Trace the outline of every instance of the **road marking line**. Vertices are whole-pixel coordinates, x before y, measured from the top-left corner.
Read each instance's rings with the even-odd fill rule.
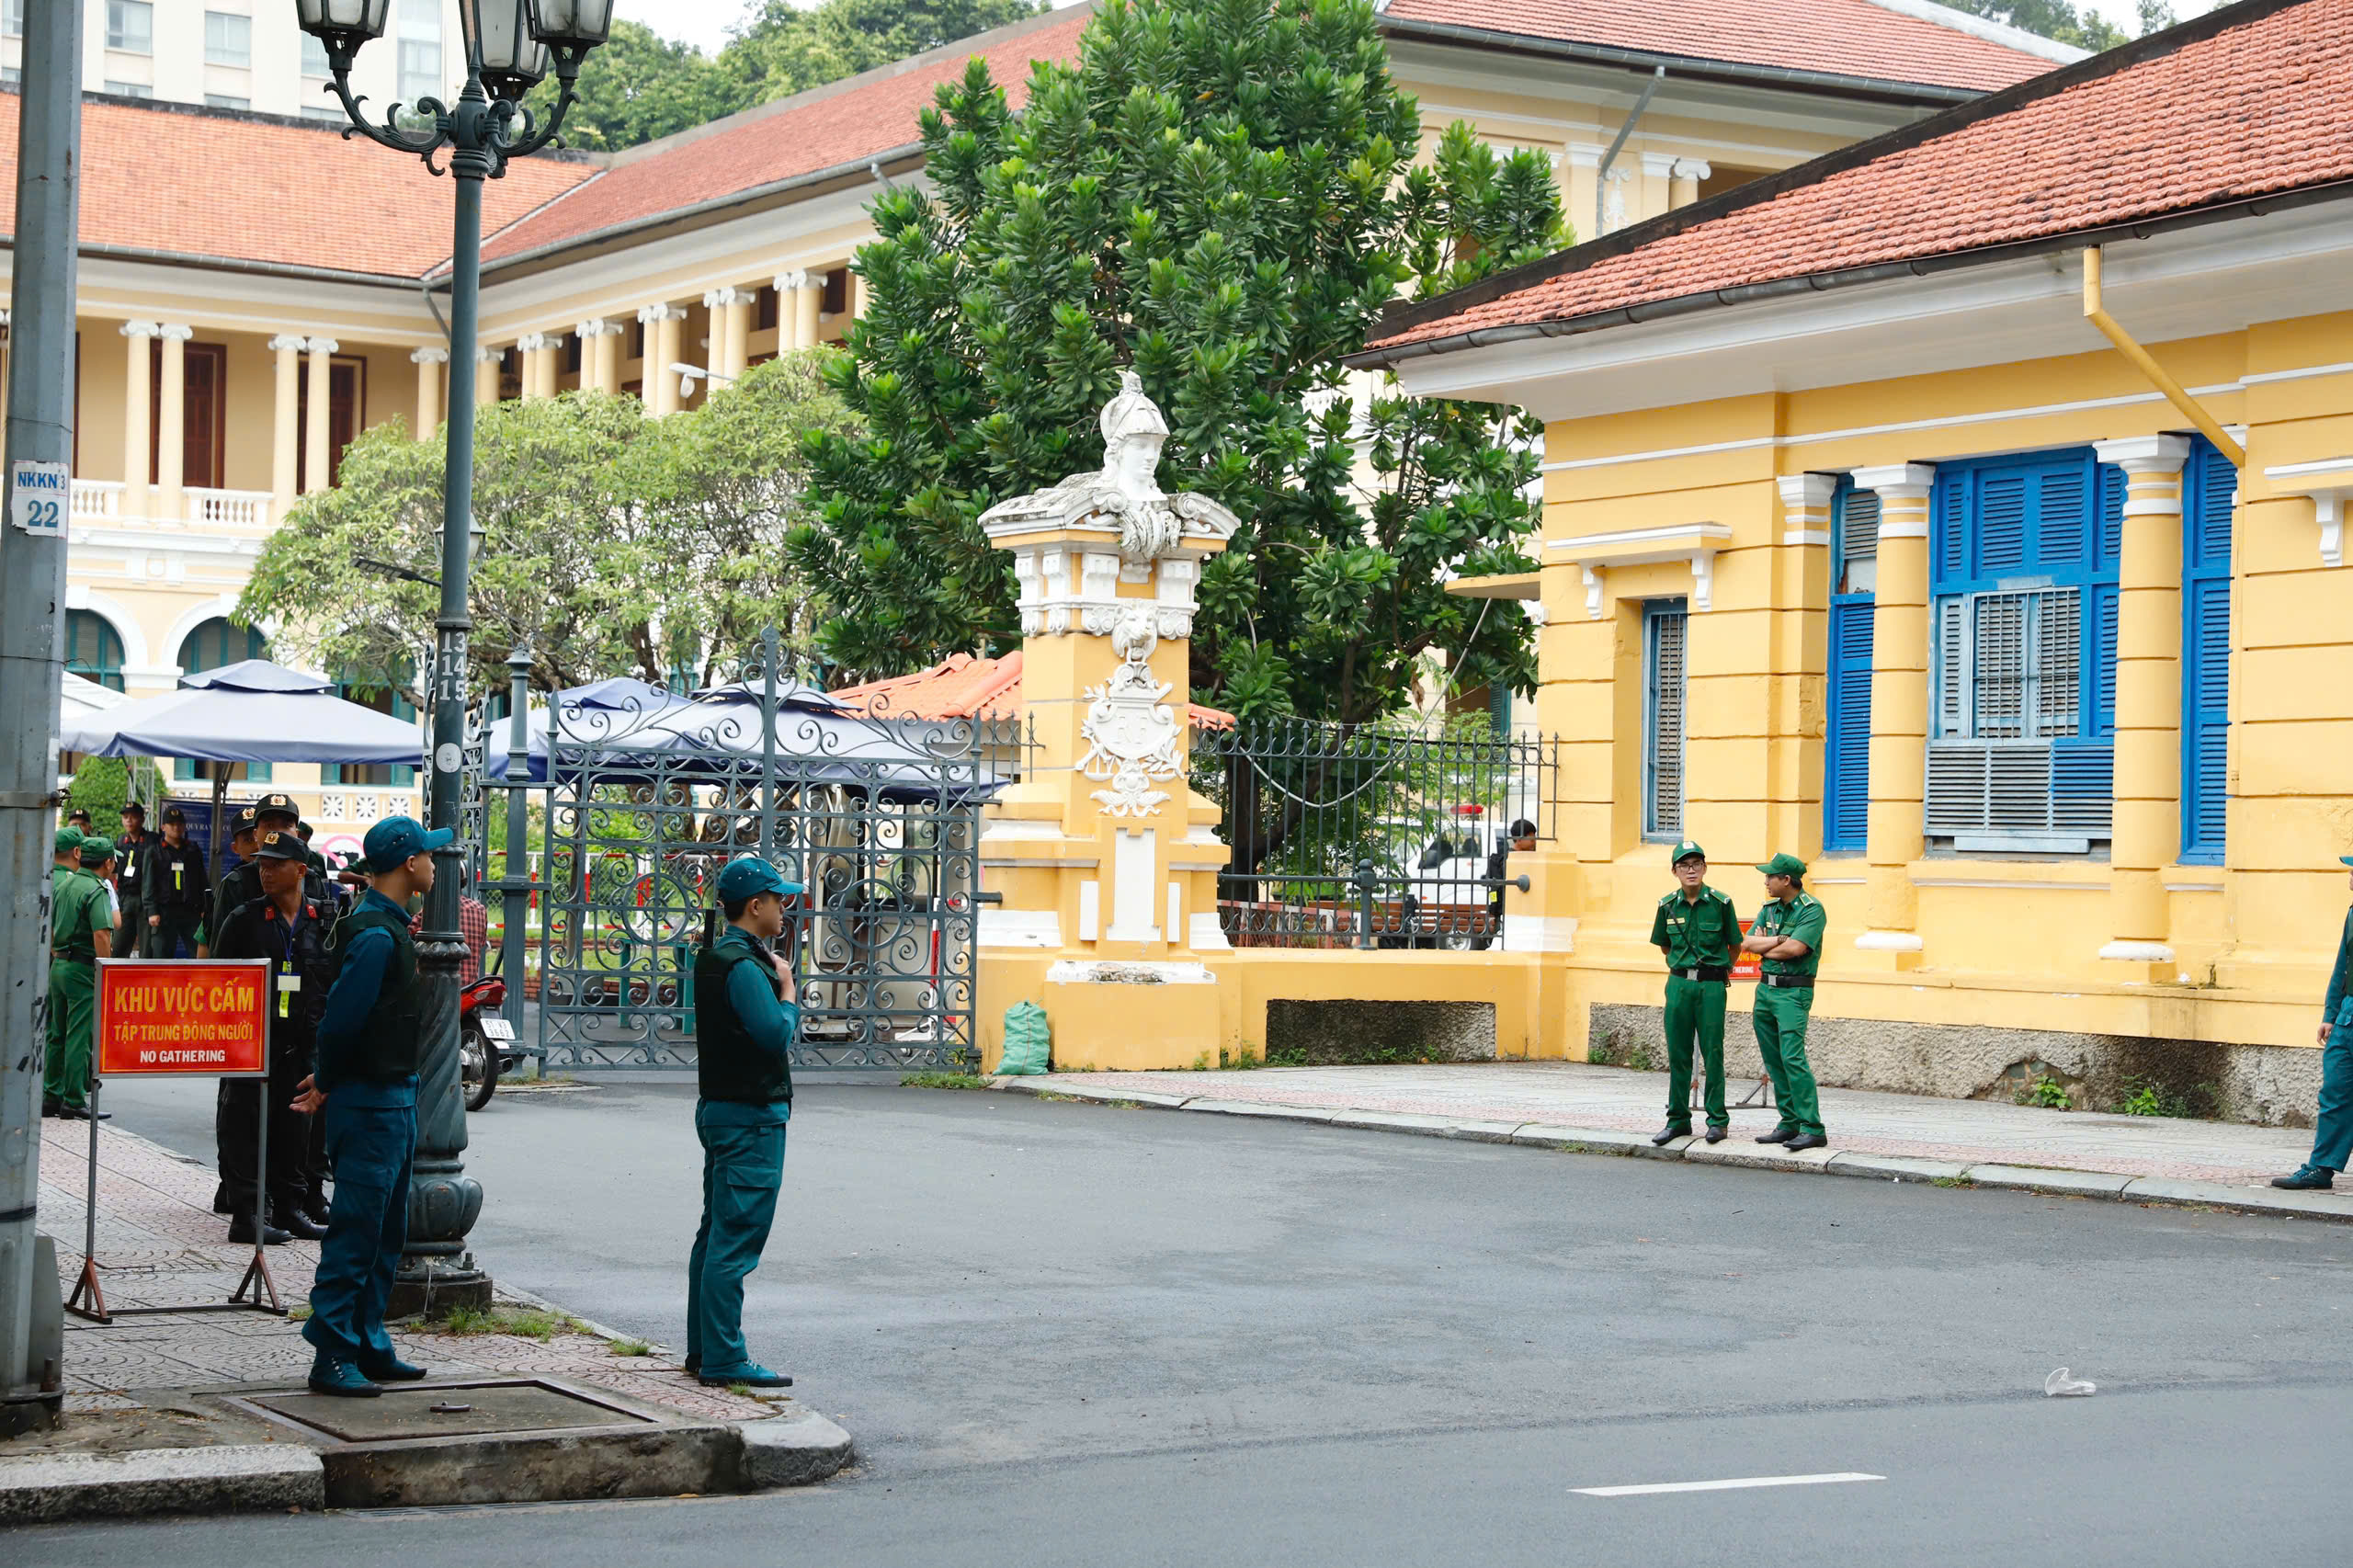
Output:
[[[1608,1497],[1753,1488],[1808,1485],[1886,1480],[1884,1476],[1865,1472],[1829,1472],[1824,1473],[1570,1489],[1577,1494]]]

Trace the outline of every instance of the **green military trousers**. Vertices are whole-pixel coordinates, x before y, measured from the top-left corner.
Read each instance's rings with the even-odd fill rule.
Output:
[[[47,1019],[44,1098],[75,1110],[86,1108],[94,1032],[95,968],[91,960],[51,959]]]
[[[1754,1029],[1765,1069],[1773,1085],[1781,1125],[1813,1135],[1824,1135],[1815,1082],[1805,1051],[1805,1039],[1813,994],[1812,988],[1774,988],[1760,983],[1755,999]]]
[[[1689,1087],[1695,1035],[1705,1069],[1704,1098],[1708,1125],[1720,1128],[1729,1125],[1725,1088],[1723,1045],[1728,984],[1722,981],[1696,981],[1672,974],[1666,980],[1665,1019],[1669,1076],[1666,1119],[1668,1125],[1688,1128],[1690,1124]]]

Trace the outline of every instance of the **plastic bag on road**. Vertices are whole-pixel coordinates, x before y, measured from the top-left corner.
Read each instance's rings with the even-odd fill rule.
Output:
[[[2073,1377],[2069,1368],[2062,1367],[2050,1373],[2046,1380],[2044,1392],[2048,1397],[2090,1396],[2096,1392],[2096,1385],[2092,1381]]]

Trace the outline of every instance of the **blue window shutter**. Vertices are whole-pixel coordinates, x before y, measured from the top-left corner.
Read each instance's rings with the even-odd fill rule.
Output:
[[[1981,478],[1977,520],[1979,572],[1984,575],[2017,571],[2025,564],[2027,545],[2027,479],[2022,473],[1987,473]]]
[[[1940,479],[1936,489],[1933,522],[1937,586],[1941,590],[1951,586],[1968,576],[1968,550],[1967,505],[1969,476],[1964,472],[1952,472]]]
[[[2075,467],[2040,473],[2036,483],[2037,523],[2037,561],[2047,567],[2086,563],[2090,543],[2089,489],[2084,469]]]
[[[2120,558],[2122,510],[2127,492],[2127,477],[2122,469],[2114,465],[2100,465],[2098,469],[2100,516],[2098,559],[2100,564],[2113,569]]]
[[[1859,597],[1832,604],[1830,614],[1830,701],[1826,739],[1824,848],[1833,851],[1859,851],[1866,847],[1874,604]]]
[[[2182,859],[2192,862],[2219,863],[2224,857],[2227,816],[2233,498],[2239,476],[2234,465],[2201,437],[2195,443],[2184,473],[2184,581],[2182,761]]]
[[[2088,633],[2084,652],[2086,689],[2092,695],[2080,733],[2095,737],[2113,736],[2114,727],[2119,602],[2119,590],[2115,584],[2091,584],[2086,589],[2086,628]]]

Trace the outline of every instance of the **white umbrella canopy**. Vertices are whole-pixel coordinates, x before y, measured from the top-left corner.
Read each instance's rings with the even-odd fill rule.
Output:
[[[60,742],[64,749],[101,756],[151,756],[218,762],[370,764],[416,764],[422,750],[416,722],[397,719],[336,697],[333,682],[260,660],[251,660],[184,677],[175,692],[64,717]]]

